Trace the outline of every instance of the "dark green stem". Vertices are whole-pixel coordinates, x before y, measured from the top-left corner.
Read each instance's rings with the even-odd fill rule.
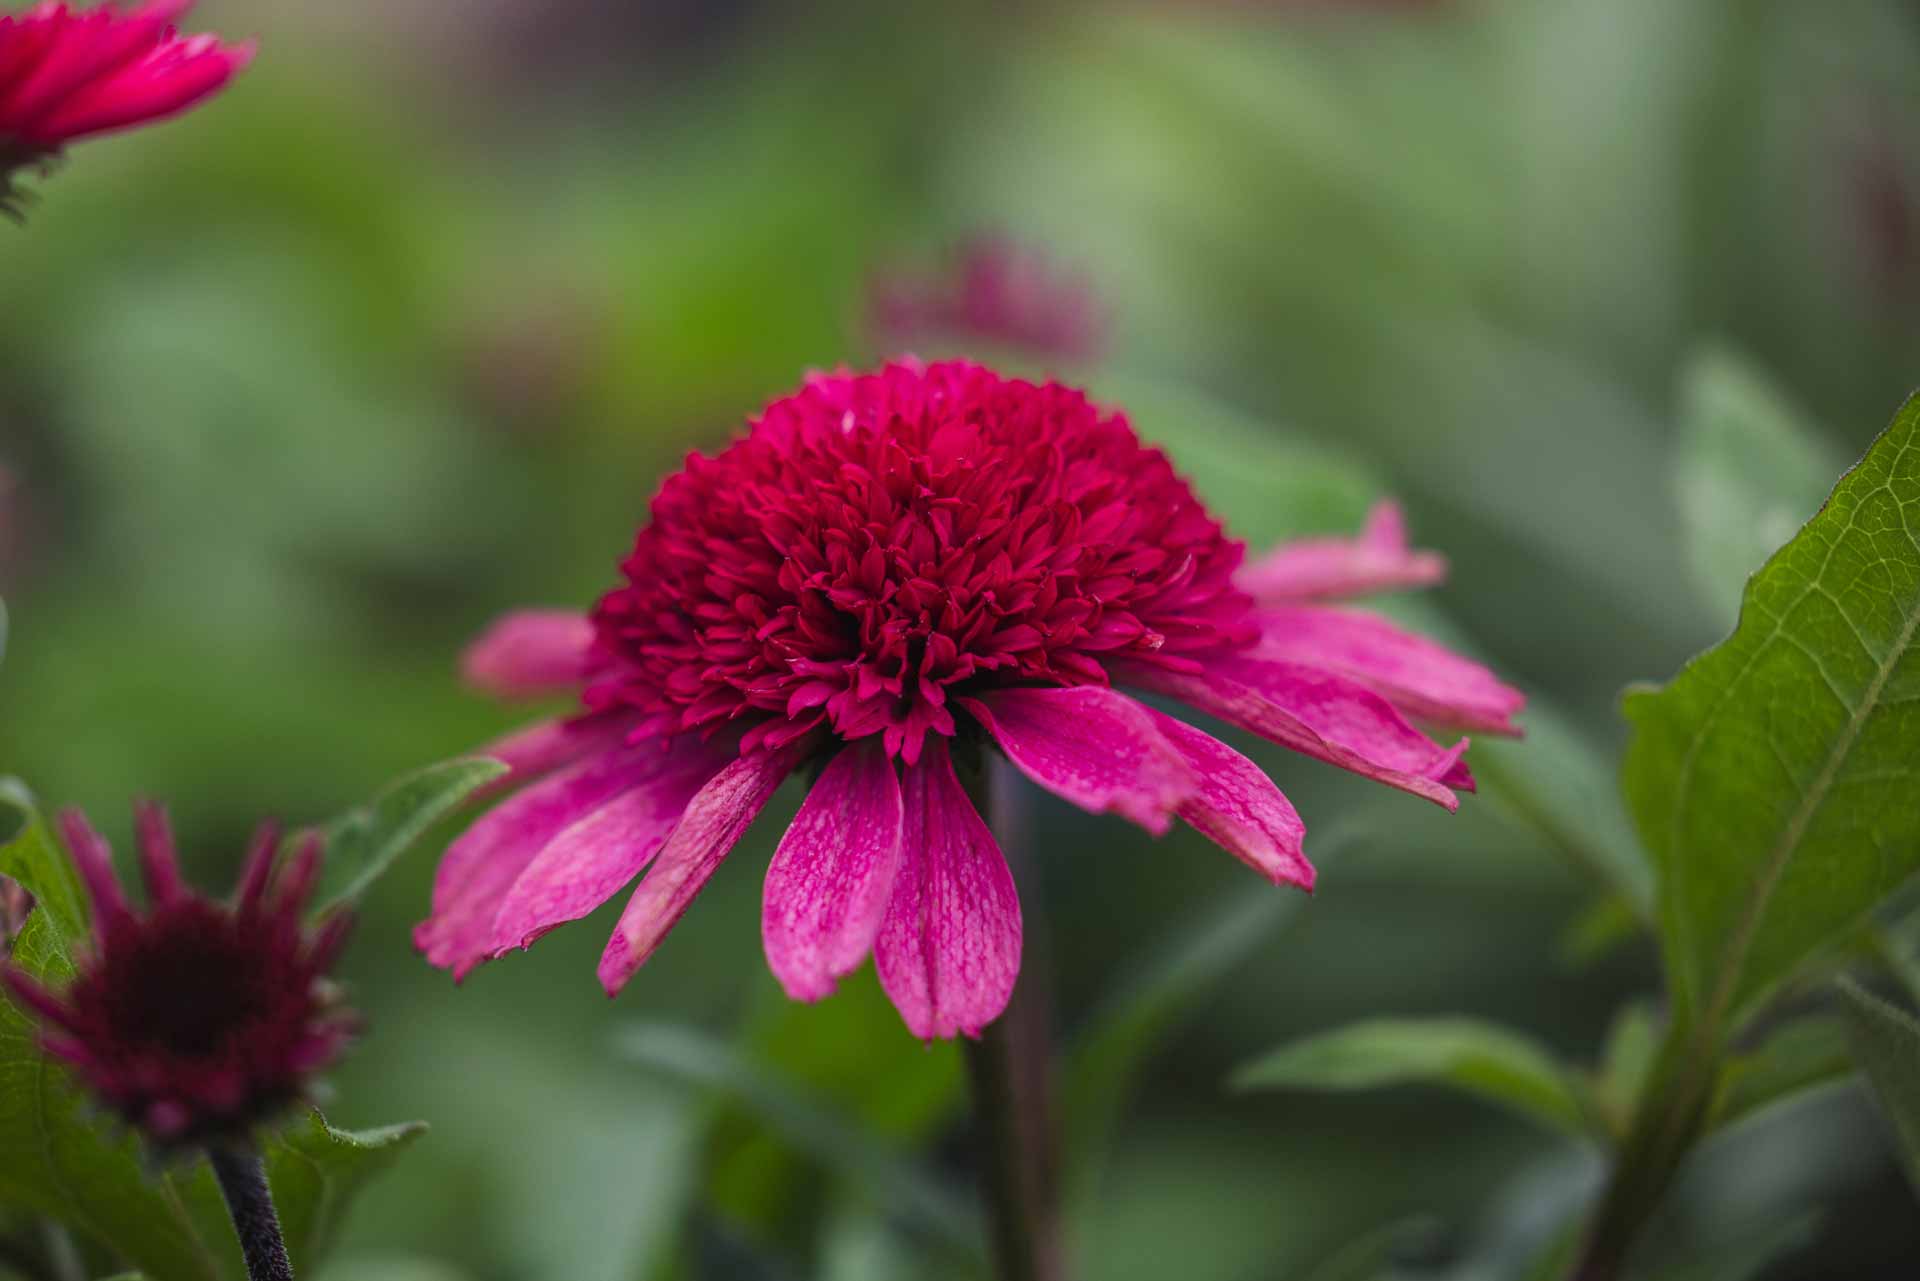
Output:
[[[292,1281],[293,1272],[267,1181],[263,1159],[250,1148],[210,1145],[207,1154],[227,1205],[241,1248],[249,1281]]]

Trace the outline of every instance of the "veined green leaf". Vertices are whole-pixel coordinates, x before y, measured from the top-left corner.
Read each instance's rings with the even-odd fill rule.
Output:
[[[1849,1044],[1895,1134],[1903,1165],[1916,1191],[1920,1193],[1920,1024],[1913,1017],[1848,982],[1842,983]]]
[[[1845,1077],[1854,1069],[1847,1052],[1845,1029],[1839,1019],[1826,1015],[1810,1015],[1780,1025],[1752,1052],[1731,1056],[1723,1066],[1708,1124],[1710,1129],[1724,1128],[1772,1104],[1804,1091]]]
[[[1815,510],[1844,465],[1821,441],[1801,414],[1759,371],[1724,349],[1709,349],[1690,362],[1683,379],[1675,483],[1692,569],[1704,594],[1730,627],[1738,615],[1742,586]]]
[[[1348,1092],[1407,1084],[1441,1085],[1480,1096],[1558,1131],[1581,1136],[1588,1135],[1590,1111],[1570,1076],[1542,1046],[1511,1030],[1471,1018],[1374,1019],[1295,1042],[1244,1065],[1233,1074],[1232,1085],[1241,1090],[1274,1088]]]
[[[1749,583],[1739,624],[1729,640],[1691,661],[1667,687],[1629,693],[1624,708],[1635,730],[1624,768],[1624,789],[1645,842],[1661,871],[1661,928],[1675,998],[1716,1037],[1817,951],[1836,942],[1920,865],[1920,659],[1920,400],[1910,400],[1820,511]]]
[[[432,765],[397,780],[368,802],[336,818],[323,829],[329,843],[319,888],[314,899],[316,912],[360,896],[435,823],[453,811],[476,790],[506,774],[507,766],[489,758],[462,758]]]

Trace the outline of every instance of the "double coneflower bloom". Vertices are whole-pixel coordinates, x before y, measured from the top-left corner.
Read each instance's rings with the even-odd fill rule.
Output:
[[[975,1035],[1004,1010],[1019,970],[1022,914],[1008,866],[969,793],[983,750],[997,750],[1037,785],[1092,812],[1114,812],[1157,834],[1181,819],[1274,882],[1312,887],[1299,815],[1255,763],[1209,734],[1122,691],[1156,694],[1269,740],[1451,808],[1472,784],[1460,741],[1436,742],[1409,720],[1508,734],[1523,698],[1479,666],[1373,616],[1326,601],[1439,580],[1443,562],[1408,548],[1396,509],[1379,507],[1358,539],[1292,543],[1251,565],[1164,456],[1076,389],[1007,379],[958,361],[818,376],[766,409],[744,437],[711,459],[696,454],[661,487],[616,586],[586,616],[544,612],[507,616],[468,651],[467,676],[500,695],[576,694],[579,709],[493,746],[524,788],[479,820],[447,850],[417,943],[456,977],[591,911],[645,871],[600,961],[599,979],[612,994],[646,961],[785,778],[809,777],[809,791],[766,871],[762,931],[769,967],[793,998],[818,999],[872,954],[884,988],[916,1036]]]

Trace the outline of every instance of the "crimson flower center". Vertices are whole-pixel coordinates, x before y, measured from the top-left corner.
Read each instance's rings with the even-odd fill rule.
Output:
[[[237,923],[199,905],[193,903],[158,917],[126,947],[110,951],[99,977],[87,986],[100,993],[102,1019],[120,1045],[153,1047],[188,1059],[215,1055],[233,1039],[272,1015],[277,1003],[271,974],[261,971],[261,948],[240,933]]]
[[[1243,556],[1161,453],[1142,445],[1122,416],[1100,410],[1075,389],[1005,379],[975,365],[892,365],[876,374],[823,376],[768,408],[746,437],[711,459],[695,456],[663,486],[623,568],[626,581],[596,606],[595,669],[585,696],[591,709],[638,708],[650,733],[713,732],[733,723],[772,747],[823,727],[845,740],[882,733],[887,752],[916,760],[926,733],[956,734],[952,697],[989,686],[1106,684],[1112,658],[1191,666],[1190,654],[1251,643],[1250,603],[1230,582]]]

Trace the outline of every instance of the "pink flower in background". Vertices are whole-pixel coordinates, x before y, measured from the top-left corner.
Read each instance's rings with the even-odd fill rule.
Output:
[[[219,90],[253,56],[253,45],[222,46],[214,35],[179,37],[171,23],[189,8],[192,0],[156,0],[125,14],[108,5],[77,13],[64,3],[42,3],[20,14],[0,17],[0,183],[16,168],[46,161],[74,140],[158,120],[184,110]]]
[[[1056,273],[1039,256],[1000,238],[982,237],[961,244],[948,271],[933,276],[896,272],[878,274],[869,286],[868,325],[872,341],[881,350],[898,351],[941,340],[959,340],[971,345],[993,345],[1045,358],[1086,361],[1098,356],[1105,340],[1105,317],[1086,282]]]
[[[337,913],[310,934],[300,920],[319,868],[320,838],[308,837],[276,877],[277,830],[267,824],[257,833],[232,905],[196,895],[181,879],[168,820],[160,806],[137,806],[139,858],[150,901],[144,915],[131,909],[113,872],[110,849],[77,809],[63,812],[59,823],[93,905],[91,951],[76,957],[78,972],[64,995],[50,992],[9,962],[0,961],[0,976],[24,1009],[41,1023],[45,1051],[71,1065],[89,1092],[161,1148],[236,1140],[303,1097],[309,1077],[336,1057],[354,1028],[324,979],[346,939],[351,918]]]
[[[1472,783],[1459,743],[1430,740],[1401,712],[1504,731],[1521,698],[1479,667],[1367,618],[1309,602],[1437,574],[1437,560],[1405,552],[1383,517],[1361,541],[1299,544],[1252,568],[1163,455],[1142,445],[1125,420],[1065,386],[1008,380],[972,363],[958,362],[816,376],[762,413],[745,437],[711,459],[696,454],[661,487],[616,586],[585,616],[548,612],[508,615],[468,651],[467,675],[503,696],[575,692],[583,708],[491,748],[526,785],[448,848],[416,944],[456,977],[591,911],[645,871],[599,964],[602,985],[617,993],[658,945],[785,778],[811,777],[808,793],[767,869],[761,931],[770,968],[793,998],[817,1000],[872,953],[883,986],[916,1036],[975,1035],[1004,1009],[1019,969],[1022,915],[1008,867],[966,789],[984,750],[999,750],[1036,784],[1092,812],[1112,811],[1157,834],[1183,819],[1273,882],[1312,887],[1301,819],[1273,783],[1241,753],[1117,688],[1159,692],[1231,724],[1450,808]],[[1243,573],[1275,602],[1256,606]]]

